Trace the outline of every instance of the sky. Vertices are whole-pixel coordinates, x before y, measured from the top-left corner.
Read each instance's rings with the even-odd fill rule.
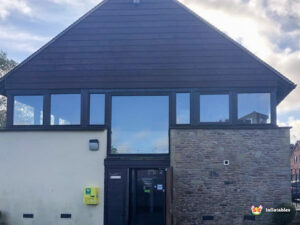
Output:
[[[295,83],[300,85],[300,0],[190,0],[179,0],[185,5],[219,29],[238,42],[283,74]],[[0,48],[8,53],[8,57],[20,62],[33,53],[85,13],[98,4],[100,0],[0,0]],[[300,87],[298,87],[278,106],[278,124],[282,126],[292,126],[291,135],[291,143],[300,138]]]

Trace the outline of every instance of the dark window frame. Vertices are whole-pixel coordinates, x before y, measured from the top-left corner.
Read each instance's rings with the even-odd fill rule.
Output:
[[[197,102],[198,100],[197,106],[199,110],[199,112],[197,115],[198,119],[197,120],[197,124],[201,126],[202,125],[206,126],[213,125],[226,126],[231,125],[233,124],[233,120],[232,103],[232,93],[229,91],[224,91],[212,92],[208,91],[204,92],[205,91],[200,91],[199,93],[198,91]],[[229,112],[228,110],[229,115],[228,122],[201,122],[200,119],[201,110],[200,107],[200,96],[202,95],[228,95],[228,104],[229,102],[228,108]]]
[[[276,103],[276,92],[272,90],[270,91],[266,91],[260,90],[258,91],[241,91],[235,92],[236,98],[236,117],[235,124],[242,126],[265,126],[276,125],[277,123]],[[239,121],[238,114],[238,94],[270,94],[270,123],[262,124],[244,124]]]
[[[16,130],[99,130],[110,129],[111,111],[111,96],[118,95],[123,95],[127,96],[131,95],[135,96],[139,95],[143,96],[152,95],[169,95],[169,119],[170,129],[210,128],[245,128],[254,129],[276,127],[277,125],[276,105],[277,103],[276,88],[192,88],[175,88],[173,89],[130,89],[79,89],[41,90],[7,90],[7,129]],[[238,124],[237,105],[237,93],[271,93],[271,124]],[[51,102],[50,95],[53,94],[81,94],[81,125],[50,125]],[[30,96],[35,95],[44,96],[43,113],[43,125],[13,125],[13,100],[15,95],[18,96]],[[230,94],[230,123],[200,123],[200,94]],[[89,110],[90,106],[89,99],[89,94],[105,94],[105,125],[89,125]],[[176,93],[190,93],[190,124],[176,124]]]
[[[108,114],[106,109],[107,109],[107,96],[106,92],[100,91],[93,91],[87,90],[81,95],[84,95],[84,97],[83,101],[85,102],[85,107],[84,105],[82,111],[86,111],[84,113],[83,119],[82,120],[84,121],[83,124],[89,127],[102,127],[106,125],[107,118]],[[95,94],[104,95],[104,124],[90,124],[90,114],[91,104],[90,99],[92,94],[93,95]]]
[[[170,101],[172,101],[172,111],[174,111],[173,115],[174,119],[174,121],[169,124],[173,124],[177,126],[189,126],[193,124],[192,119],[193,115],[192,106],[192,92],[190,91],[185,91],[187,92],[181,91],[177,91],[172,93],[172,98],[170,98]],[[189,112],[190,119],[189,117],[190,123],[186,123],[178,124],[177,121],[177,94],[189,94],[189,98],[190,102],[189,106]]]
[[[165,91],[142,91],[124,92],[120,91],[122,92],[116,92],[110,93],[108,94],[109,102],[109,109],[108,107],[109,113],[108,111],[109,116],[107,125],[108,129],[107,142],[107,155],[109,158],[132,157],[169,157],[170,155],[170,125],[172,122],[172,114],[173,104],[170,102],[173,101],[173,95],[171,92]],[[168,96],[169,98],[169,119],[168,140],[168,153],[164,153],[144,154],[112,154],[111,151],[111,146],[112,142],[111,138],[112,126],[112,121],[111,117],[112,109],[112,97],[116,97],[120,96]]]
[[[45,103],[45,96],[44,94],[32,93],[34,94],[27,93],[25,94],[16,94],[7,98],[7,123],[8,125],[11,124],[11,126],[16,127],[24,127],[28,128],[35,127],[42,128],[45,124],[45,108],[46,110]],[[19,97],[17,96],[39,96],[43,97],[43,123],[40,125],[14,125],[14,103],[15,97]],[[9,117],[9,109],[11,114]],[[10,105],[9,107],[9,103],[10,101]]]
[[[54,92],[56,93],[51,92],[48,94],[49,98],[49,102],[46,103],[49,104],[49,115],[46,116],[50,118],[46,118],[49,119],[49,125],[52,127],[81,127],[83,123],[83,118],[84,116],[82,115],[84,106],[83,107],[82,98],[82,93],[81,91],[77,93],[64,93],[66,92],[58,93]],[[54,95],[72,95],[70,94],[75,94],[80,95],[80,109],[79,124],[62,125],[54,124],[52,126],[51,121],[51,96]]]

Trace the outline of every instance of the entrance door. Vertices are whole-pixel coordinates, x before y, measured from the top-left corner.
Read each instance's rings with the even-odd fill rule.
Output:
[[[165,225],[165,213],[166,191],[165,185],[166,181],[166,174],[165,170],[159,169],[133,169],[132,172],[131,195],[131,206],[132,210],[131,217],[131,225]]]

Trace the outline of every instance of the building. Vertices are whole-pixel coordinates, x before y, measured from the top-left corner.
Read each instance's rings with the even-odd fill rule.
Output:
[[[290,160],[291,170],[291,180],[292,182],[296,182],[300,181],[300,141],[297,141],[293,148]]]
[[[260,123],[264,124],[268,122],[269,116],[264,114],[260,113],[254,111],[254,112],[251,113],[239,119],[245,123],[251,124],[255,123],[262,124]]]
[[[290,201],[290,149],[289,128],[278,127],[276,123],[276,106],[295,88],[295,84],[178,2],[171,0],[108,0],[100,4],[64,31],[5,76],[0,82],[0,93],[8,97],[7,128],[0,132],[1,153],[0,162],[0,187],[0,206],[7,223],[17,225],[21,224],[50,225],[56,224],[123,225],[167,225],[214,224],[218,225],[269,224],[271,215],[252,216],[250,208],[261,204],[268,208],[275,207],[278,203]],[[245,123],[242,118],[253,112],[270,116],[269,120],[255,120]],[[99,204],[89,205],[83,203],[84,195],[91,198],[92,203],[97,203],[96,190],[99,190]]]

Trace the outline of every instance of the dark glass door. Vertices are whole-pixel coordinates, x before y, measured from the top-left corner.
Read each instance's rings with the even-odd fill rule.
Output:
[[[165,192],[166,194],[165,185],[165,181],[166,177],[165,174],[165,170],[155,169],[136,169],[132,171],[131,200],[132,211],[131,216],[131,225],[165,225]]]

